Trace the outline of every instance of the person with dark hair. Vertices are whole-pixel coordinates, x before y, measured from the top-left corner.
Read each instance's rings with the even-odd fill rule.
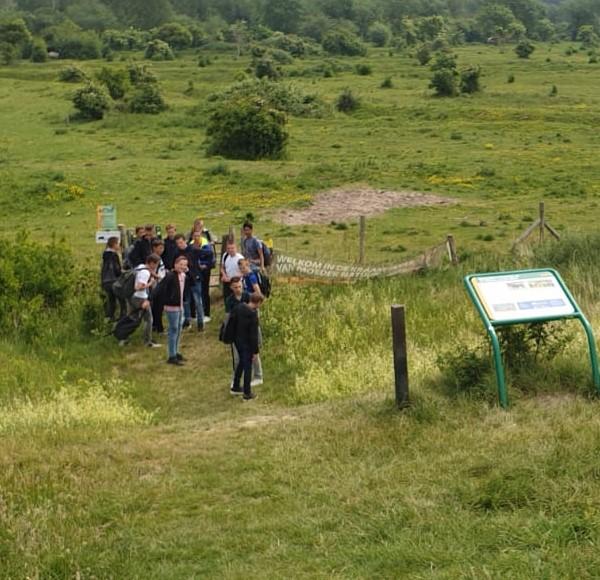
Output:
[[[120,277],[122,269],[119,255],[120,247],[119,237],[110,237],[107,242],[102,258],[101,283],[105,296],[105,316],[113,323],[116,319],[115,317],[117,300],[119,304],[119,319],[126,315],[126,302],[121,298],[117,298],[112,288],[115,281]]]
[[[173,270],[176,256],[177,252],[177,246],[175,238],[176,234],[176,229],[175,225],[171,224],[167,224],[165,230],[166,228],[166,237],[164,241],[165,248],[162,257],[165,266],[167,270]]]
[[[210,296],[210,285],[211,271],[214,267],[216,262],[214,248],[211,242],[204,236],[195,235],[195,236],[190,246],[194,255],[198,262],[198,266],[201,276],[201,286],[204,323],[210,322],[211,303]]]
[[[242,303],[237,306],[230,315],[235,329],[235,336],[234,343],[239,355],[239,361],[235,370],[233,382],[230,391],[233,395],[243,394],[243,400],[249,401],[257,397],[251,390],[252,372],[252,362],[259,353],[259,335],[258,310],[264,299],[262,295],[254,293],[250,296],[248,304]],[[243,374],[243,388],[240,388],[240,382]]]
[[[184,321],[183,328],[191,327],[191,320],[194,314],[192,310],[192,302],[195,307],[195,313],[198,331],[203,331],[204,327],[204,321],[202,299],[202,274],[199,265],[199,258],[197,250],[192,246],[187,246],[184,234],[176,234],[175,239],[177,246],[176,257],[183,256],[187,257],[190,280],[189,289],[185,297],[184,310]]]
[[[130,316],[138,316],[144,323],[144,342],[149,347],[158,347],[161,346],[152,340],[152,312],[149,299],[150,293],[155,284],[156,278],[156,271],[160,262],[160,256],[151,253],[146,259],[144,264],[141,264],[135,268],[135,291],[130,301]]]
[[[243,278],[244,289],[250,294],[255,293],[262,294],[260,287],[259,280],[257,272],[252,269],[250,265],[249,260],[245,259],[241,259],[238,263]]]
[[[129,262],[132,268],[134,268],[145,263],[146,258],[152,253],[152,242],[155,236],[154,224],[147,224],[144,228],[144,235],[136,241],[128,257]]]
[[[183,326],[184,310],[184,298],[189,285],[188,268],[188,263],[187,259],[183,254],[175,259],[173,270],[167,273],[161,287],[161,295],[168,323],[168,356],[167,363],[179,366],[183,364],[184,359],[183,355],[179,352],[179,343]]]
[[[264,271],[265,267],[263,248],[261,242],[253,235],[253,224],[247,221],[243,225],[243,229],[242,252],[244,256],[249,262],[253,270],[259,270]]]

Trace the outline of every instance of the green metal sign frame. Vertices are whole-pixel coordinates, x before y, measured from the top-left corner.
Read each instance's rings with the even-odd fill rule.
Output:
[[[508,407],[508,395],[505,380],[505,376],[500,347],[495,328],[497,327],[538,322],[546,322],[567,319],[575,319],[580,321],[586,334],[589,350],[593,384],[600,395],[600,373],[595,339],[591,325],[581,310],[559,274],[555,269],[532,269],[525,270],[472,274],[465,276],[464,281],[467,291],[479,314],[484,324],[492,346],[499,401],[500,405],[504,408]],[[552,275],[558,283],[572,306],[573,312],[569,314],[559,314],[552,316],[535,316],[511,319],[495,320],[491,319],[473,283],[475,279],[495,277],[544,274],[548,273]]]

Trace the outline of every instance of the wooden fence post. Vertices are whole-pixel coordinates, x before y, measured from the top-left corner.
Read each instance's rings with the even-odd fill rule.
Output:
[[[453,235],[448,234],[446,241],[449,257],[452,265],[454,266],[458,265],[459,261],[456,249],[456,244]]]
[[[360,216],[359,223],[359,259],[358,261],[360,265],[364,265],[365,257],[365,249],[366,227],[366,220],[365,216]]]
[[[540,202],[539,205],[539,239],[541,244],[544,240],[545,220],[545,206],[544,202]]]
[[[406,334],[405,305],[391,305],[391,316],[393,343],[394,369],[395,375],[395,395],[396,403],[399,408],[406,408],[409,404],[409,392],[408,373],[407,350]]]

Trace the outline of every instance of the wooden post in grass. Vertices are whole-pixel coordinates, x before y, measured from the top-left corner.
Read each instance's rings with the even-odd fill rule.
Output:
[[[127,230],[125,225],[123,224],[118,224],[118,229],[120,233],[120,243],[123,253],[129,244],[129,242],[127,238]]]
[[[395,381],[395,397],[397,406],[402,409],[409,405],[409,392],[408,373],[407,350],[406,334],[405,305],[391,305],[391,315],[393,346],[394,365]]]
[[[360,216],[359,223],[359,261],[358,261],[360,265],[364,265],[365,255],[365,249],[366,227],[366,220],[365,216]]]
[[[543,243],[544,239],[545,231],[548,231],[556,240],[560,240],[560,234],[545,220],[545,206],[544,202],[539,202],[539,217],[517,238],[512,247],[513,251],[520,243],[524,242],[537,228],[539,231],[539,241]]]
[[[544,202],[540,202],[539,205],[539,239],[540,243],[543,243],[544,239],[545,219],[545,207]]]
[[[450,261],[453,266],[458,266],[459,261],[456,249],[456,244],[453,235],[449,234],[448,233],[446,241],[447,248]]]

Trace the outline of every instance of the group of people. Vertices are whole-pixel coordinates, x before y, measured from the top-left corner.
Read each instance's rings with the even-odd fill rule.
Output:
[[[202,332],[211,319],[210,281],[212,272],[219,262],[219,276],[222,287],[226,317],[236,326],[232,343],[233,373],[230,388],[231,395],[243,395],[244,400],[252,400],[256,396],[252,388],[263,383],[262,367],[259,352],[262,341],[258,311],[265,298],[261,289],[261,281],[265,274],[268,248],[255,237],[252,223],[244,222],[240,253],[233,239],[228,238],[222,255],[217,259],[215,241],[201,219],[196,219],[188,235],[178,233],[174,224],[166,225],[166,238],[157,237],[154,225],[136,227],[134,242],[123,251],[118,237],[109,237],[102,258],[101,283],[105,298],[105,316],[118,325],[131,324],[133,329],[143,323],[143,342],[150,348],[162,347],[153,339],[155,335],[167,335],[167,364],[183,366],[186,359],[180,351],[180,340],[183,329],[188,328]],[[131,296],[124,297],[116,291],[116,285],[128,270],[132,279]],[[123,346],[128,343],[126,337],[118,342]],[[166,318],[167,332],[163,325]]]

